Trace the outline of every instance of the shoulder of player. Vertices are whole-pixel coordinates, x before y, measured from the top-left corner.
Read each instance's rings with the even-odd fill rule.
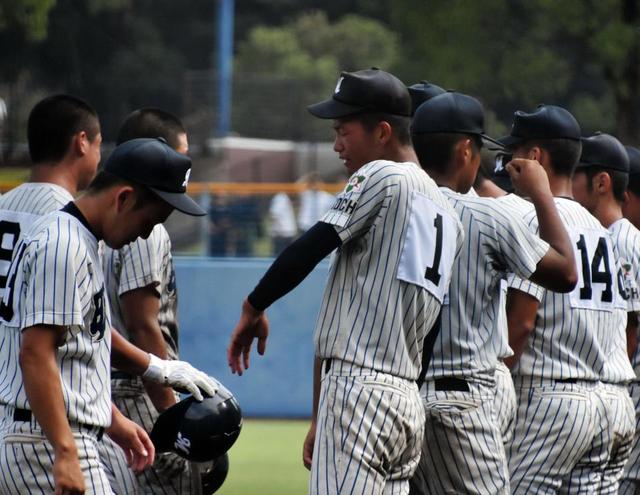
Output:
[[[73,199],[72,195],[65,189],[55,184],[49,183],[32,183],[28,182],[17,186],[0,197],[0,209],[6,209],[41,215],[45,215],[60,209]]]

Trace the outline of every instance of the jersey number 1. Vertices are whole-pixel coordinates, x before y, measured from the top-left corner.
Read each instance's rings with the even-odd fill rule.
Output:
[[[436,230],[435,250],[434,254],[433,263],[431,266],[426,268],[425,274],[425,278],[430,281],[435,285],[439,285],[441,276],[439,270],[442,252],[443,228],[443,219],[441,214],[437,214],[434,220],[434,226]]]

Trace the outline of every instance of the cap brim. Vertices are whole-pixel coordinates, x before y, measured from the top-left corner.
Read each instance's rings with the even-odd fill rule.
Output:
[[[500,142],[484,134],[480,134],[481,137],[486,147],[491,150],[502,150],[504,149],[504,145]]]
[[[508,135],[500,138],[496,141],[499,143],[504,147],[507,148],[511,147],[524,141],[525,139],[518,136]]]
[[[162,191],[154,188],[149,188],[162,199],[179,211],[188,215],[195,216],[203,216],[207,214],[196,202],[185,193],[174,193]]]
[[[337,119],[357,114],[363,112],[366,108],[341,102],[332,98],[331,99],[308,106],[307,109],[311,114],[319,118],[326,119]]]

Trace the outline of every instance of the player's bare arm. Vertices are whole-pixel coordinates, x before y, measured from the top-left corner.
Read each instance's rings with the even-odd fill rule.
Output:
[[[65,331],[63,326],[37,325],[23,330],[19,361],[23,376],[25,391],[34,416],[54,450],[54,461],[53,470],[56,494],[77,493],[84,493],[85,485],[78,457],[77,447],[66,414],[60,378],[60,372],[56,360],[56,352]]]
[[[529,277],[532,281],[548,289],[558,292],[570,292],[576,285],[578,277],[572,243],[556,209],[548,178],[542,166],[536,160],[514,159],[507,166],[512,182],[519,193],[530,198],[535,207],[539,225],[539,235],[552,246],[538,264],[536,271]]]
[[[112,424],[105,432],[122,448],[125,453],[129,467],[136,473],[142,472],[146,468],[153,464],[155,456],[155,448],[148,435],[144,429],[124,416],[115,405],[112,405]]]
[[[522,353],[530,335],[534,332],[539,302],[535,297],[516,289],[510,288],[507,294],[506,305],[509,340],[509,345],[513,351],[514,355],[504,359],[505,364],[512,369],[517,363]]]
[[[160,309],[160,299],[156,288],[150,285],[145,287],[132,290],[125,293],[120,297],[120,304],[125,325],[134,345],[146,352],[153,354],[164,360],[168,359],[166,345],[158,320],[158,316]],[[176,403],[176,398],[171,389],[158,384],[146,381],[145,388],[157,410],[161,412]]]
[[[163,360],[138,348],[129,342],[116,330],[112,328],[112,340],[111,361],[113,366],[134,375],[141,376],[146,380],[187,391],[200,401],[203,399],[202,391],[210,396],[214,395],[218,388],[217,381],[183,361],[173,361]]]
[[[307,469],[311,469],[316,432],[319,400],[322,368],[323,361],[319,358],[315,356],[314,360],[313,379],[313,392],[312,415],[310,428],[305,438],[303,445],[303,463]]]

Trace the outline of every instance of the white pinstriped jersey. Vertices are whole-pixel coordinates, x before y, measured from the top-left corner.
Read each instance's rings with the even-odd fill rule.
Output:
[[[21,237],[21,233],[26,231],[40,216],[60,209],[74,199],[69,192],[60,186],[49,183],[25,183],[11,190],[4,195],[0,197],[0,300],[3,296],[8,271],[14,250]]]
[[[56,359],[59,368],[67,417],[72,421],[104,427],[109,426],[111,421],[110,388],[105,386],[110,377],[110,344],[111,340],[109,311],[104,292],[104,282],[98,250],[98,240],[75,216],[59,211],[39,218],[25,234],[17,247],[9,274],[9,280],[2,304],[2,315],[5,321],[0,326],[0,331],[7,336],[2,354],[2,369],[0,373],[0,402],[29,410],[18,360],[22,329],[41,324],[65,327],[64,342],[57,350]]]
[[[619,316],[619,324],[613,327],[614,334],[612,340],[612,348],[608,354],[602,375],[601,380],[608,383],[624,383],[635,379],[636,375],[628,357],[626,344],[627,340],[626,333],[627,313],[640,311],[639,277],[640,261],[640,232],[628,220],[623,218],[613,223],[609,228],[613,238],[614,246],[619,256],[619,273],[618,282],[620,294],[620,307],[617,311]]]
[[[104,256],[104,269],[107,291],[112,312],[112,325],[123,335],[130,340],[127,330],[124,324],[120,302],[120,297],[126,292],[151,285],[155,287],[160,299],[160,307],[158,317],[159,323],[167,346],[168,358],[173,359],[178,359],[177,297],[173,262],[171,254],[171,243],[168,233],[163,225],[157,224],[147,239],[139,238],[117,251],[106,246]]]
[[[321,358],[333,358],[414,381],[420,372],[424,337],[432,327],[448,288],[454,258],[460,248],[463,236],[460,222],[447,200],[424,170],[414,163],[399,163],[381,160],[368,163],[355,173],[322,221],[334,225],[342,243],[333,259],[316,327],[315,343],[316,355]]]
[[[446,188],[441,188],[458,214],[464,228],[465,240],[460,254],[454,263],[453,274],[449,291],[449,302],[442,307],[441,330],[435,342],[431,363],[427,375],[428,380],[445,376],[493,378],[500,348],[508,345],[504,334],[496,331],[496,303],[500,297],[500,280],[505,278],[508,271],[516,272],[526,279],[534,272],[538,263],[549,249],[549,245],[531,232],[523,222],[493,198],[476,198],[456,193]]]
[[[610,233],[584,208],[575,201],[567,198],[555,198],[557,209],[572,241],[579,275],[578,283],[572,292],[565,294],[548,291],[528,281],[524,281],[514,276],[509,276],[509,286],[534,296],[540,301],[535,328],[512,374],[548,379],[563,379],[570,378],[596,381],[600,379],[612,335],[611,329],[616,323],[617,316],[614,310],[617,291],[616,258]],[[533,204],[529,213],[525,216],[525,220],[533,231],[537,233],[538,223]]]

